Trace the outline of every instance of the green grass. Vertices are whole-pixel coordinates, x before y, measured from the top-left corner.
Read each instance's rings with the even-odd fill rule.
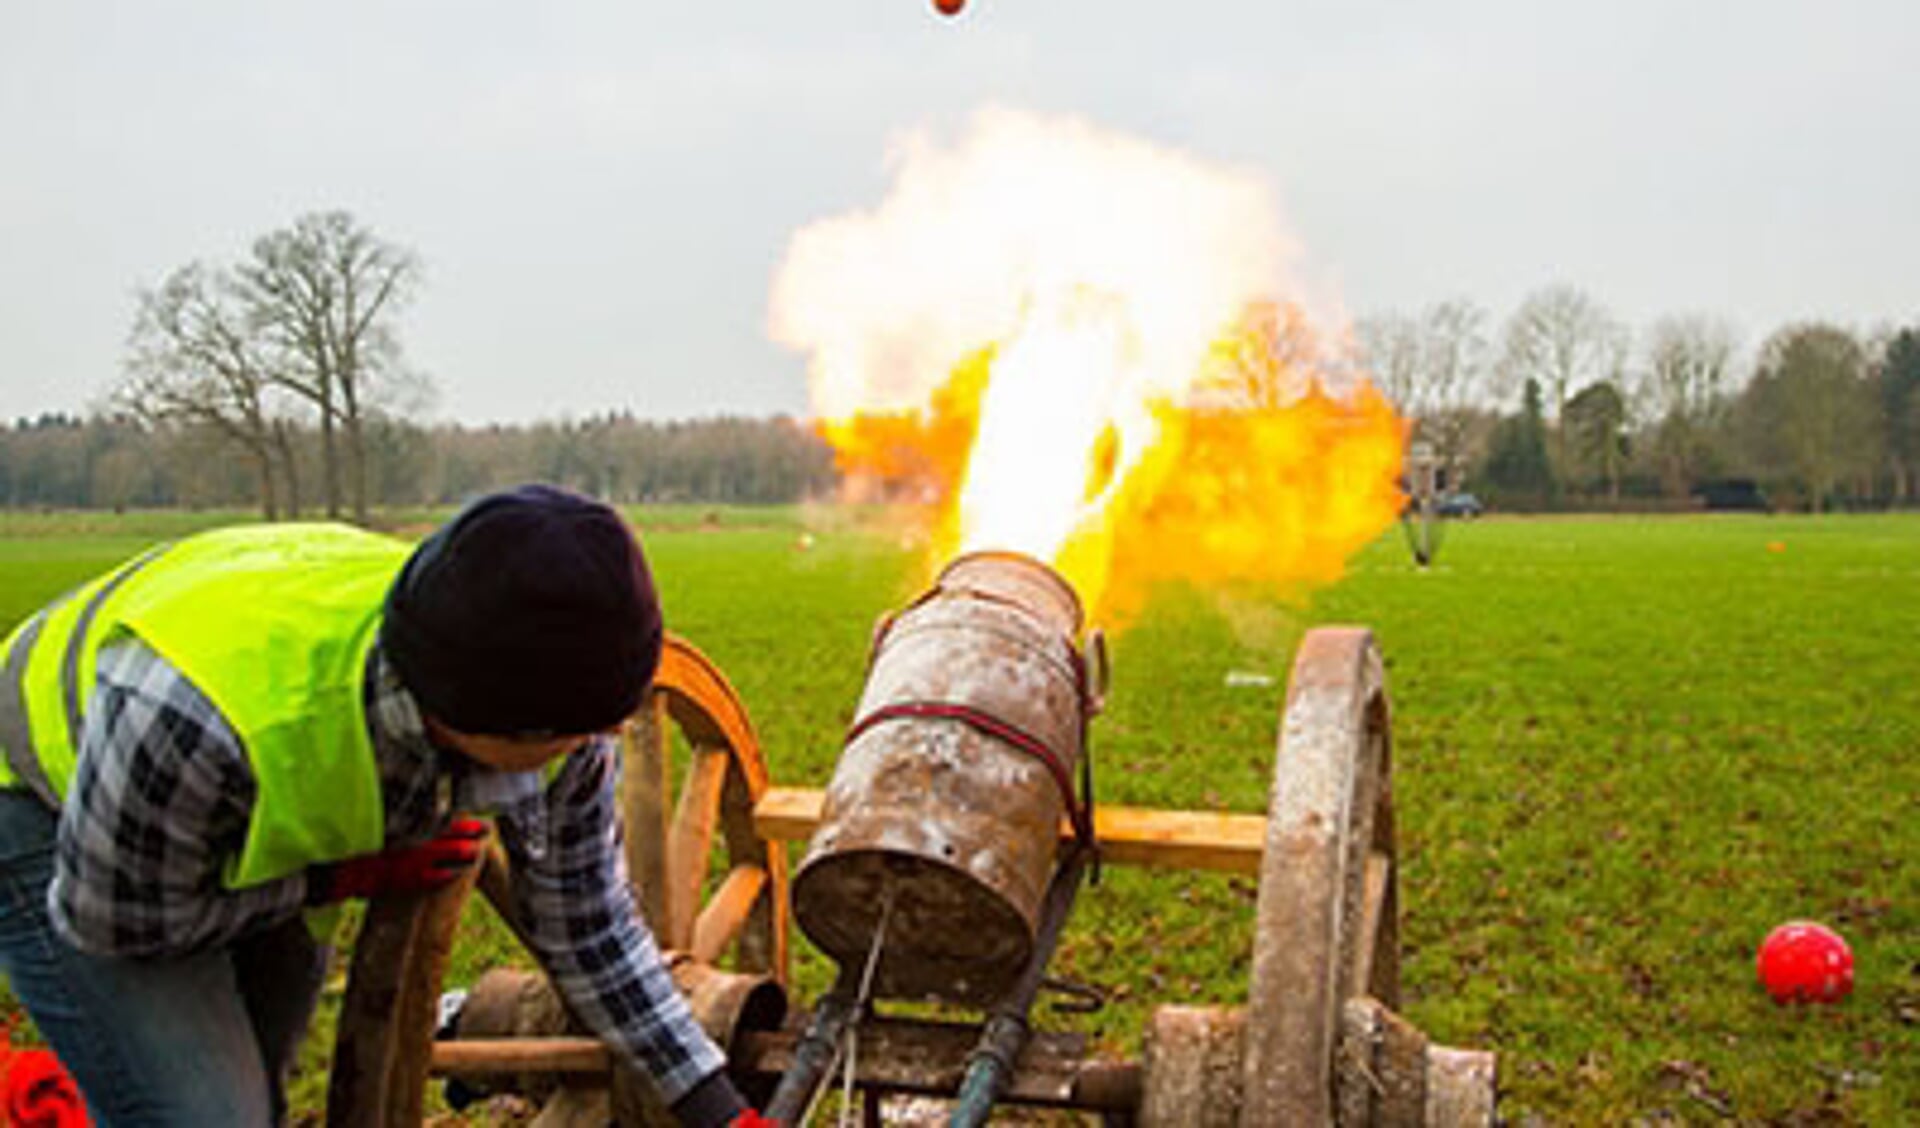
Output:
[[[1506,1116],[1610,1124],[1642,1118],[1910,1122],[1920,1118],[1920,703],[1913,652],[1920,635],[1920,517],[1490,521],[1451,527],[1436,569],[1415,571],[1395,534],[1364,551],[1347,578],[1299,609],[1247,594],[1168,592],[1113,643],[1114,689],[1092,736],[1102,797],[1116,803],[1252,811],[1264,808],[1285,671],[1301,630],[1320,622],[1367,623],[1384,649],[1393,704],[1407,1014],[1439,1041],[1500,1051]],[[726,669],[752,711],[777,782],[824,784],[857,696],[872,620],[913,593],[922,578],[907,539],[884,530],[877,514],[684,507],[637,512],[672,625]],[[1108,988],[1115,1002],[1082,1026],[1115,1050],[1132,1049],[1152,1004],[1243,999],[1255,887],[1250,880],[1115,870],[1082,897],[1055,970]],[[177,515],[0,517],[0,626],[149,540],[203,520]],[[1823,919],[1850,939],[1859,967],[1854,997],[1831,1009],[1776,1009],[1753,984],[1753,949],[1771,926],[1795,916]],[[454,979],[513,954],[477,919],[455,958]],[[328,1035],[322,1018],[299,1099],[317,1101]],[[797,975],[803,997],[821,990],[827,969],[803,950]],[[1228,687],[1230,670],[1270,672],[1274,686]],[[437,513],[390,519],[402,530],[430,527]]]

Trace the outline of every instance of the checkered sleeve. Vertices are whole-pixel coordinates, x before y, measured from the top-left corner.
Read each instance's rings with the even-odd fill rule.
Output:
[[[638,916],[629,891],[615,800],[616,745],[602,737],[574,754],[547,791],[545,816],[536,820],[505,810],[500,819],[515,876],[516,901],[540,960],[582,1020],[630,1063],[652,1076],[669,1104],[724,1066],[724,1055],[701,1029],[673,982],[652,936]]]
[[[306,879],[300,875],[238,890],[223,886],[224,863],[240,850],[257,787],[240,742],[209,700],[170,664],[138,641],[125,641],[101,651],[95,688],[84,715],[74,774],[58,824],[55,871],[48,895],[52,924],[65,939],[83,951],[120,956],[169,956],[213,947],[251,929],[289,918],[303,906]]]

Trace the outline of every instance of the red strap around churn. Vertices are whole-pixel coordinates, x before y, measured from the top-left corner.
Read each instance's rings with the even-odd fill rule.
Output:
[[[1035,757],[1046,767],[1061,795],[1080,845],[1090,850],[1095,847],[1090,812],[1076,795],[1069,771],[1046,743],[1020,728],[968,705],[938,702],[903,702],[883,706],[864,716],[849,731],[844,742],[849,745],[868,730],[885,721],[912,718],[957,720],[985,734],[1001,740]]]

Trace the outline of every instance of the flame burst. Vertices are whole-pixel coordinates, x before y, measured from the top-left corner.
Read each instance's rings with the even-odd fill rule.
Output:
[[[951,148],[917,132],[891,154],[892,188],[879,209],[816,222],[796,234],[774,281],[771,321],[774,338],[808,353],[811,408],[845,475],[901,497],[939,502],[934,559],[986,547],[1020,551],[1054,564],[1077,588],[1096,622],[1123,621],[1156,582],[1251,582],[1291,592],[1338,578],[1347,559],[1396,516],[1403,427],[1387,403],[1346,361],[1345,332],[1321,333],[1314,316],[1288,275],[1295,251],[1261,180],[1077,122],[1000,110],[980,113]]]

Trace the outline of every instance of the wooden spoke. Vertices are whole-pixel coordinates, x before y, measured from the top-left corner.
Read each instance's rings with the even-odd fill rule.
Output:
[[[1353,983],[1372,984],[1383,932],[1383,918],[1387,911],[1387,891],[1392,883],[1392,860],[1387,854],[1373,850],[1367,857],[1364,877],[1362,913],[1356,940]]]
[[[744,864],[732,870],[693,925],[687,950],[698,960],[711,963],[736,941],[747,926],[756,903],[767,885],[768,876],[765,870],[756,865]]]
[[[1334,1122],[1333,1064],[1346,1000],[1371,995],[1390,1007],[1398,1002],[1397,874],[1394,854],[1387,705],[1382,664],[1368,631],[1324,627],[1308,633],[1295,660],[1282,724],[1260,877],[1242,1080],[1244,1125],[1325,1124]]]
[[[691,942],[694,924],[710,863],[710,853],[725,780],[732,763],[726,748],[696,748],[691,759],[667,843],[665,866],[667,918],[660,940],[668,947],[684,951]]]
[[[659,860],[645,859],[646,870],[658,866],[664,888],[664,921],[657,934],[665,946],[684,950],[693,946],[711,889],[717,897],[727,884],[707,880],[712,873],[731,874],[745,866],[760,870],[764,878],[745,905],[742,925],[720,929],[741,907],[718,908],[706,936],[732,935],[737,970],[770,975],[784,986],[787,972],[787,875],[784,845],[761,837],[753,826],[753,806],[769,788],[767,769],[743,704],[715,665],[691,645],[670,635],[655,682],[657,700],[691,752],[671,824],[661,838],[649,840],[645,848],[659,850]],[[716,866],[716,853],[724,854],[724,866]]]
[[[666,925],[668,890],[672,887],[666,873],[667,810],[670,797],[670,739],[664,695],[654,692],[620,733],[624,761],[621,802],[625,821],[627,869],[642,916],[656,933]]]
[[[760,837],[753,824],[753,806],[768,789],[768,774],[745,709],[720,671],[692,645],[669,634],[652,692],[621,733],[623,764],[620,804],[626,832],[627,866],[638,910],[662,946],[691,954],[693,964],[675,963],[678,983],[733,949],[737,970],[770,976],[784,987],[787,971],[787,874],[784,846]],[[476,883],[524,945],[526,932],[514,915],[507,857],[495,842],[474,876],[430,897],[382,899],[370,905],[356,947],[337,1031],[327,1114],[328,1125],[409,1128],[419,1124],[442,976],[467,894]],[[672,786],[673,748],[682,742],[689,751],[684,780],[677,793]]]

